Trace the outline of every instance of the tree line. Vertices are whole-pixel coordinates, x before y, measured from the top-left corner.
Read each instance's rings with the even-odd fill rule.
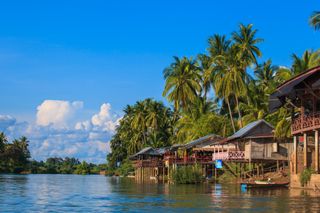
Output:
[[[124,110],[124,115],[110,143],[112,152],[107,157],[109,170],[117,168],[123,161],[127,167],[128,157],[145,147],[150,146],[156,148],[189,142],[202,136],[214,133],[226,137],[253,121],[263,118],[275,126],[275,136],[279,139],[285,139],[291,136],[290,124],[291,112],[286,104],[274,113],[268,113],[268,101],[269,97],[279,85],[302,72],[316,66],[320,66],[320,50],[306,50],[302,55],[292,54],[292,64],[288,67],[273,64],[271,59],[261,62],[262,52],[259,46],[264,40],[258,36],[258,30],[254,28],[252,24],[246,25],[240,24],[238,29],[229,35],[216,34],[208,38],[206,51],[193,57],[173,57],[173,61],[164,69],[163,74],[165,85],[163,91],[163,95],[172,106],[166,107],[162,102],[151,99],[142,100],[133,105],[127,106]],[[316,29],[320,29],[320,12],[315,12],[310,19],[310,24]]]
[[[61,158],[55,157],[49,158],[44,161],[37,161],[31,159],[31,155],[29,149],[29,142],[27,138],[23,136],[23,137],[13,140],[10,144],[5,134],[2,131],[0,134],[0,173],[22,173],[45,174],[99,174],[100,171],[105,170],[106,165],[97,165],[83,161],[81,162],[75,158]]]

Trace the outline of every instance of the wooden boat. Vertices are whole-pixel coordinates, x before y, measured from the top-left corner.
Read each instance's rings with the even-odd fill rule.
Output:
[[[262,181],[256,181],[252,182],[243,182],[241,183],[241,187],[246,188],[272,188],[283,187],[287,187],[289,184],[289,182],[278,182]]]

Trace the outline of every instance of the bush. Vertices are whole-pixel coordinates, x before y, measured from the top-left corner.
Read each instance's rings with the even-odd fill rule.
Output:
[[[179,167],[175,170],[174,170],[172,174],[172,178],[175,183],[182,184],[191,184],[198,183],[202,181],[202,174],[201,167],[197,166],[199,165],[196,165],[192,166],[185,166]]]
[[[123,161],[119,168],[117,168],[114,174],[116,175],[127,176],[132,172],[134,172],[134,169],[131,162],[129,162],[131,161],[127,159]]]
[[[304,169],[300,175],[300,183],[303,188],[310,180],[311,178],[311,175],[315,172],[311,169],[309,168],[305,168],[307,169]]]

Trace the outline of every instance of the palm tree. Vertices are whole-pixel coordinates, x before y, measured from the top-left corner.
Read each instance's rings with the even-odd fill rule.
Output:
[[[196,63],[193,59],[184,57],[180,60],[178,57],[174,57],[174,61],[169,67],[164,70],[165,86],[163,93],[163,96],[167,97],[168,101],[174,102],[175,111],[181,108],[185,110],[188,108],[188,104],[195,100],[198,96],[201,90],[199,69],[196,65]]]
[[[216,96],[223,98],[227,102],[228,109],[234,132],[235,132],[235,126],[233,120],[232,113],[230,105],[230,99],[235,98],[239,116],[240,124],[242,128],[242,122],[240,110],[238,97],[245,94],[247,90],[245,81],[246,77],[246,72],[240,72],[241,67],[241,63],[236,56],[237,54],[237,49],[234,45],[229,48],[227,52],[223,55],[216,61],[214,83],[215,81],[215,87]]]
[[[276,80],[278,84],[280,84],[285,81],[307,70],[320,65],[320,51],[318,50],[316,51],[308,50],[303,53],[301,59],[298,55],[294,54],[293,53],[292,58],[293,62],[291,68],[283,67],[279,67],[279,68],[276,74]]]
[[[223,55],[228,49],[230,47],[231,41],[227,39],[225,35],[223,35],[215,34],[215,35],[210,37],[208,40],[209,48],[208,46],[207,50],[209,53],[211,58],[214,60],[215,57],[221,55]]]
[[[254,25],[250,24],[246,26],[242,24],[240,24],[239,28],[240,26],[239,32],[233,32],[232,35],[233,40],[235,45],[238,49],[239,58],[242,61],[244,72],[247,67],[253,63],[257,65],[257,57],[261,57],[263,55],[257,45],[263,41],[263,39],[257,38],[256,37],[257,30],[252,28],[253,26]]]
[[[255,76],[257,80],[257,86],[261,88],[266,94],[270,94],[272,93],[275,87],[275,76],[279,68],[278,66],[272,65],[272,61],[270,59],[260,65],[258,65],[254,71]]]
[[[200,71],[201,71],[201,75],[202,79],[201,78],[202,85],[202,89],[201,89],[203,93],[203,97],[207,97],[207,93],[210,91],[212,79],[212,69],[213,71],[211,64],[212,66],[212,61],[210,57],[204,54],[199,54],[197,58],[198,58],[198,62]]]
[[[315,11],[311,16],[309,21],[311,26],[314,27],[315,30],[319,30],[320,28],[320,11]]]

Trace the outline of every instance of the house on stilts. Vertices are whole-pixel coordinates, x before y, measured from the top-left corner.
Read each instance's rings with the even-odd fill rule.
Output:
[[[172,169],[175,169],[180,166],[194,165],[196,164],[202,167],[202,173],[203,177],[211,177],[213,174],[214,164],[213,166],[212,155],[213,154],[212,150],[203,150],[202,147],[203,147],[217,143],[224,138],[215,134],[211,134],[206,136],[205,136],[190,142],[186,144],[180,145],[174,145],[169,149],[167,151],[164,156],[164,162],[166,169],[169,174]],[[170,174],[167,176],[170,177]]]
[[[257,120],[240,129],[235,133],[233,135],[214,144],[202,147],[201,150],[212,151],[212,161],[222,160],[227,168],[232,169],[229,165],[231,163],[237,163],[239,171],[233,172],[234,174],[244,178],[247,177],[243,168],[247,167],[247,175],[254,174],[259,175],[272,170],[277,170],[288,165],[289,155],[292,150],[292,144],[288,141],[279,141],[274,138],[274,127],[264,120]]]
[[[135,179],[138,181],[142,182],[146,181],[147,182],[151,180],[159,181],[160,180],[164,180],[165,174],[166,173],[165,168],[163,163],[163,159],[164,153],[169,149],[167,148],[157,148],[147,147],[133,155],[128,158],[132,161],[132,162],[135,172]]]
[[[312,174],[309,182],[303,188],[311,188],[320,187],[319,160],[319,141],[320,119],[320,66],[308,70],[296,76],[280,85],[270,97],[269,104],[270,111],[273,112],[283,106],[290,108],[291,114],[290,123],[291,121],[291,133],[293,137],[293,152],[290,159],[291,174],[290,177],[290,186],[294,188],[297,187],[301,187],[299,176],[304,170],[308,168],[314,170],[314,174]]]

